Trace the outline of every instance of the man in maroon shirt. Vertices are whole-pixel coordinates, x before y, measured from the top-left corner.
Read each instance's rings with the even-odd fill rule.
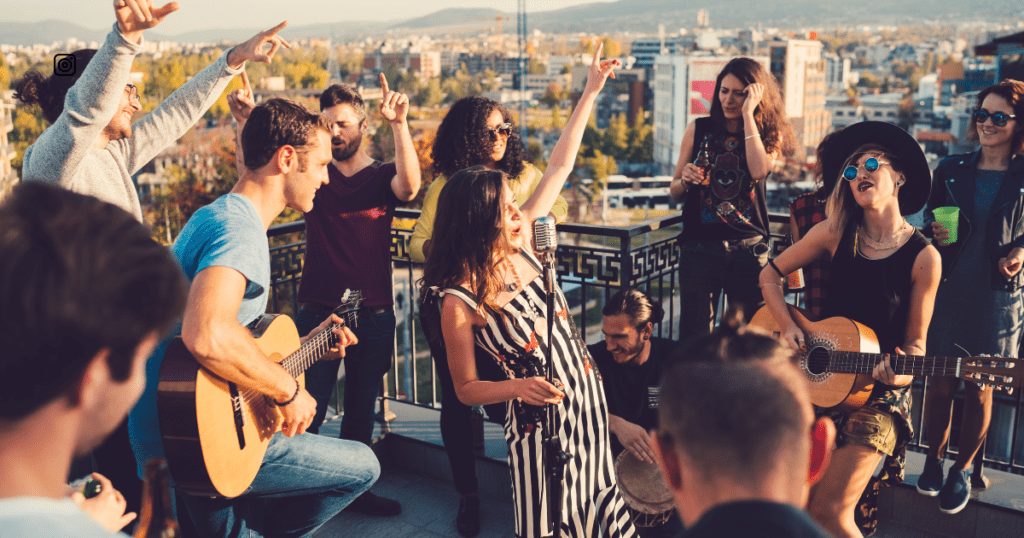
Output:
[[[383,163],[368,156],[361,144],[368,127],[363,99],[354,88],[343,84],[331,85],[320,97],[321,111],[332,123],[332,164],[328,166],[329,182],[316,193],[313,209],[305,214],[307,237],[305,261],[298,297],[302,306],[295,320],[300,332],[316,326],[337,306],[346,288],[363,291],[364,302],[355,332],[359,343],[347,351],[345,361],[346,384],[340,437],[370,445],[374,426],[374,409],[382,378],[391,365],[396,323],[393,301],[391,269],[391,225],[396,205],[414,199],[420,187],[420,169],[407,122],[408,98],[405,94],[390,91],[383,73],[380,78],[383,91],[380,113],[389,122],[394,135],[396,158],[393,163]],[[323,361],[306,371],[306,389],[317,401],[317,413],[308,431],[317,432],[325,416],[328,403],[335,385],[340,361]],[[366,492],[348,507],[353,510],[374,515],[398,515],[402,509],[399,502]]]

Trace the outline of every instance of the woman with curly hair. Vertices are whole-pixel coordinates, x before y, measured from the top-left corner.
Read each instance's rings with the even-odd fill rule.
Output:
[[[421,213],[410,242],[410,256],[414,261],[423,262],[431,251],[433,226],[440,193],[450,177],[459,171],[474,166],[503,172],[508,178],[508,183],[519,205],[523,204],[538,187],[543,173],[525,160],[525,149],[510,112],[497,101],[478,96],[469,96],[454,103],[439,127],[433,149],[434,170],[440,174],[432,182],[425,196]],[[439,328],[432,340],[431,350],[443,400],[440,422],[442,438],[451,465],[454,484],[461,497],[456,519],[457,530],[464,536],[475,536],[479,531],[479,506],[473,444],[470,427],[471,408],[455,399],[451,375],[443,346],[435,345],[440,339]],[[505,377],[481,349],[478,371],[482,379],[495,380]],[[560,222],[567,212],[567,202],[559,195],[549,212]],[[490,419],[500,421],[505,415],[505,404],[486,406]],[[433,321],[421,314],[422,323],[429,336]]]
[[[511,112],[497,101],[481,96],[470,96],[458,100],[450,108],[438,129],[432,152],[433,168],[439,175],[434,178],[425,196],[421,213],[410,242],[410,256],[414,261],[424,262],[431,249],[431,238],[438,197],[448,178],[460,170],[479,165],[492,170],[500,170],[507,174],[518,204],[524,203],[535,190],[543,173],[533,165],[525,161],[526,150]],[[567,203],[560,195],[551,210],[551,215],[561,222],[567,213]]]
[[[600,45],[591,64],[583,96],[553,150],[550,163],[536,190],[520,208],[505,172],[480,166],[456,172],[443,190],[439,200],[435,245],[424,270],[422,296],[440,297],[440,322],[456,395],[466,406],[509,402],[505,429],[516,519],[515,536],[524,538],[555,537],[633,537],[636,532],[614,481],[609,441],[607,406],[598,373],[568,311],[569,307],[559,287],[555,286],[552,311],[548,310],[544,280],[533,246],[531,229],[534,219],[547,215],[573,166],[590,112],[615,62],[599,62]],[[547,404],[557,406],[557,421],[552,427],[569,458],[564,470],[560,528],[552,528],[542,451]],[[500,381],[484,381],[476,375],[475,347],[485,348],[488,358],[504,372]],[[554,371],[553,385],[543,377],[550,361]]]
[[[681,251],[680,264],[681,311],[680,334],[683,339],[710,332],[719,296],[724,291],[731,305],[740,307],[751,316],[762,303],[757,277],[767,258],[769,225],[765,184],[775,158],[791,151],[794,138],[785,117],[779,89],[774,79],[758,62],[748,58],[735,58],[725,65],[717,78],[709,117],[697,119],[686,128],[681,145],[679,158],[670,188],[670,196],[677,201],[684,200],[683,230],[679,238]],[[707,146],[709,164],[703,169],[693,164],[701,148]]]

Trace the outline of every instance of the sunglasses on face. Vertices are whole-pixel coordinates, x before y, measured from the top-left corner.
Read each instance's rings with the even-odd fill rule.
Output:
[[[507,138],[511,135],[512,129],[512,124],[507,122],[502,124],[501,124],[494,128],[488,129],[487,130],[492,140],[498,139],[499,137],[503,138]]]
[[[995,126],[1002,127],[1006,126],[1009,119],[1014,119],[1017,115],[1010,115],[1000,112],[989,113],[989,112],[983,109],[974,110],[973,116],[972,116],[975,123],[982,124],[986,122],[991,116],[992,122]]]
[[[128,83],[125,88],[125,92],[128,92],[130,102],[133,101],[138,101],[139,97],[137,87],[132,83]]]
[[[881,161],[874,157],[870,157],[861,165],[849,165],[844,169],[843,174],[844,179],[851,181],[857,178],[860,167],[863,166],[866,171],[870,173],[877,171],[880,165],[885,164],[887,165],[891,163],[885,161]]]

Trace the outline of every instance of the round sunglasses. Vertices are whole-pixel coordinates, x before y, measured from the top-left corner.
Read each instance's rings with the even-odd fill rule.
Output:
[[[880,165],[885,164],[887,165],[891,163],[885,161],[881,161],[874,157],[870,157],[861,165],[850,165],[845,168],[843,172],[843,178],[849,181],[855,180],[862,165],[866,171],[870,173],[877,171]]]
[[[511,135],[512,131],[512,124],[508,122],[501,124],[494,128],[486,129],[492,139],[492,140],[496,140],[500,137],[503,138],[507,138]]]
[[[991,113],[983,109],[979,109],[974,111],[972,118],[975,123],[982,124],[986,122],[991,116],[992,122],[995,126],[1002,127],[1006,126],[1009,119],[1014,119],[1017,115],[1010,115],[1000,112]]]

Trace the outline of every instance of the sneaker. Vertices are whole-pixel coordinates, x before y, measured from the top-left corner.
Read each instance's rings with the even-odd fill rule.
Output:
[[[944,468],[944,459],[940,458],[934,459],[927,456],[924,469],[917,482],[917,490],[920,494],[932,497],[938,495],[943,486]]]
[[[480,503],[479,496],[474,494],[465,496],[461,498],[456,519],[457,530],[459,534],[465,537],[470,538],[477,536],[480,531]]]
[[[361,495],[348,505],[345,509],[360,513],[376,516],[394,516],[401,514],[401,507],[400,503],[394,500],[381,497],[367,491]]]
[[[970,491],[970,480],[969,473],[966,469],[960,470],[951,467],[945,484],[939,493],[940,509],[943,513],[950,514],[955,514],[961,511],[968,503]]]

